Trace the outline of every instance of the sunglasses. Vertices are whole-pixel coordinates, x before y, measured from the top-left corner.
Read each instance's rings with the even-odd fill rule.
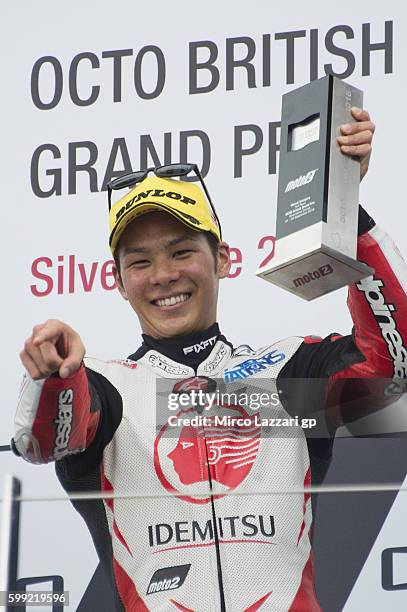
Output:
[[[217,214],[204,181],[197,164],[177,163],[156,167],[152,167],[142,170],[126,174],[114,179],[107,184],[109,213],[111,209],[111,201],[112,191],[127,187],[131,187],[141,182],[147,177],[150,172],[154,172],[156,176],[164,178],[181,177],[185,176],[193,171],[198,178],[204,191],[218,225],[220,236],[222,236],[221,225]]]

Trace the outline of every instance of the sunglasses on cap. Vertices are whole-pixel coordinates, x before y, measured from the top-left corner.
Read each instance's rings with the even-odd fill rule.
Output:
[[[171,164],[155,167],[151,167],[144,170],[135,171],[118,177],[114,179],[107,184],[108,198],[108,208],[110,213],[111,207],[111,201],[112,191],[133,186],[147,178],[148,174],[152,171],[158,177],[165,178],[182,177],[188,175],[192,170],[196,175],[200,182],[211,208],[219,229],[220,236],[222,236],[221,225],[217,214],[204,181],[197,164],[179,163],[175,164]]]

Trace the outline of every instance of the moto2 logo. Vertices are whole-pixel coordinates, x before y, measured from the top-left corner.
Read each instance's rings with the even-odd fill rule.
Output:
[[[212,346],[215,344],[216,340],[216,336],[203,340],[196,344],[183,348],[183,351],[185,355],[186,355],[192,352],[199,354],[202,350],[205,350],[208,346]]]
[[[334,270],[331,264],[326,264],[313,271],[308,273],[301,277],[295,278],[293,282],[295,288],[302,286],[320,278],[327,275],[332,274]]]
[[[183,584],[191,567],[191,564],[187,564],[179,566],[160,569],[153,574],[147,589],[147,595],[159,592],[172,590],[180,588]]]
[[[318,168],[316,169],[310,170],[307,174],[299,176],[299,177],[293,180],[289,181],[285,189],[285,193],[286,193],[302,186],[309,183],[313,180],[315,175],[318,170]]]

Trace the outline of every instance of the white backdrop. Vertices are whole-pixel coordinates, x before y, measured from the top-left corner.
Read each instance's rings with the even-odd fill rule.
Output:
[[[105,358],[125,357],[139,346],[139,327],[135,315],[114,291],[102,288],[101,267],[109,260],[106,193],[100,191],[114,142],[121,145],[113,166],[116,173],[124,168],[126,149],[134,171],[143,163],[143,148],[150,137],[160,161],[180,161],[180,139],[193,130],[204,132],[210,145],[210,164],[206,181],[222,222],[226,240],[241,251],[243,263],[233,267],[236,277],[223,282],[219,313],[220,328],[236,344],[247,342],[255,346],[289,335],[348,333],[351,327],[343,290],[309,304],[254,277],[256,268],[269,252],[270,242],[258,249],[260,238],[274,234],[277,177],[271,166],[279,160],[269,136],[269,125],[280,120],[281,94],[325,74],[325,64],[365,91],[365,104],[377,126],[371,168],[361,187],[360,200],[374,217],[393,237],[406,254],[404,186],[405,164],[405,111],[407,99],[407,45],[405,33],[406,10],[402,3],[342,2],[332,5],[321,1],[306,3],[295,0],[278,4],[263,1],[174,5],[160,0],[144,6],[126,0],[63,4],[43,0],[37,3],[10,3],[5,12],[1,42],[2,87],[1,106],[3,190],[2,233],[4,242],[2,272],[2,362],[3,398],[0,445],[9,442],[22,367],[17,356],[33,325],[52,317],[65,320],[81,333],[89,355]],[[86,529],[68,502],[53,505],[26,503],[23,510],[23,551],[20,575],[56,573],[66,576],[74,610],[98,562]],[[52,466],[34,468],[3,452],[0,456],[0,476],[9,471],[23,478],[25,494],[61,494]],[[219,84],[208,92],[201,91],[212,83],[215,68],[197,70],[198,94],[189,92],[189,81],[194,72],[188,51],[201,40],[197,61],[205,62],[216,47]],[[373,578],[374,588],[386,599],[368,609],[406,609],[404,592],[381,592],[380,578]],[[68,177],[75,149],[77,164],[87,164],[90,153],[97,157],[92,167],[92,191],[88,172],[77,172],[76,186]],[[249,72],[242,67],[227,71],[227,44],[233,45],[236,61],[255,51]],[[203,155],[200,137],[188,137],[188,161],[208,162],[208,151]],[[243,131],[242,148],[249,149],[257,143],[259,151],[241,157],[241,176],[235,176],[239,162],[237,133]],[[398,545],[407,545],[401,510],[394,513]],[[157,55],[165,65],[161,94],[145,99],[157,88]],[[38,198],[38,190],[50,191],[60,175],[60,193]],[[69,257],[75,256],[75,288],[69,286]],[[39,157],[38,171],[32,161],[35,151],[44,144],[51,145]],[[85,292],[82,279],[95,271],[92,288]],[[369,34],[372,43],[386,43],[386,49],[368,50]],[[81,107],[73,100],[90,98],[92,91],[96,100]],[[358,609],[358,591],[355,587],[352,611]],[[81,555],[80,567],[72,563],[72,554]],[[58,562],[49,549],[58,542]],[[75,56],[89,54],[78,63],[75,80]],[[33,67],[40,66],[37,79]]]

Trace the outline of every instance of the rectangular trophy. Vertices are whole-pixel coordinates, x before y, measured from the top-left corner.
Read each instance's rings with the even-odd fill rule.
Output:
[[[331,75],[329,75],[283,95],[278,191],[275,254],[271,262],[257,271],[257,275],[307,300],[311,300],[366,277],[374,273],[370,266],[356,260],[358,215],[358,197],[360,177],[359,161],[342,153],[336,139],[340,134],[339,125],[354,122],[350,110],[353,105],[362,108],[364,92]]]

